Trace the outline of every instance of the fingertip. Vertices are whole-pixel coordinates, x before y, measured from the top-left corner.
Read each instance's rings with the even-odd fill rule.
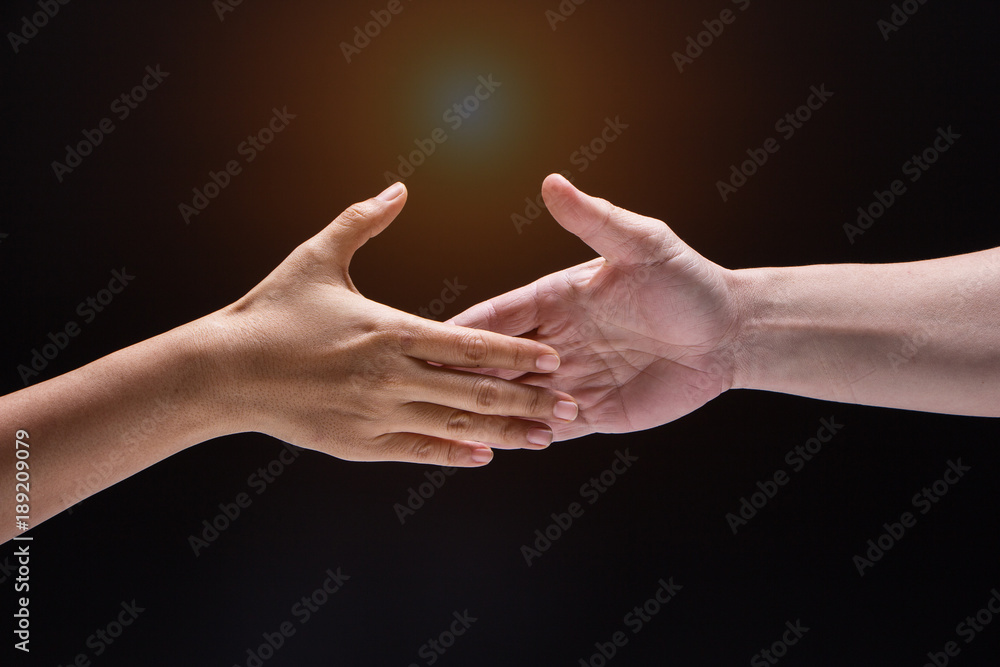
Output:
[[[527,441],[539,449],[544,449],[550,446],[554,439],[554,434],[551,428],[547,426],[540,426],[531,429],[527,432],[526,437]]]
[[[579,406],[575,401],[569,400],[561,400],[553,407],[553,414],[555,418],[564,422],[570,422],[575,421],[579,414]]]
[[[545,178],[543,182],[543,190],[548,189],[560,189],[573,188],[572,183],[560,173],[552,173]]]
[[[474,321],[474,317],[463,312],[443,322],[444,325],[465,328],[470,328],[467,323]]]
[[[480,467],[489,464],[492,460],[494,455],[492,449],[484,446],[480,446],[471,450],[470,458],[475,465]]]
[[[555,354],[545,353],[536,358],[536,367],[539,372],[548,373],[556,371],[561,364],[561,359]]]
[[[392,202],[407,192],[405,185],[401,182],[395,182],[374,198],[380,201],[388,203]]]

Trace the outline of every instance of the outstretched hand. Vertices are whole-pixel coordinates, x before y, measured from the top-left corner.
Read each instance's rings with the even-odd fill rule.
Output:
[[[505,369],[516,374],[552,371],[560,364],[556,351],[541,343],[427,321],[366,299],[355,287],[347,271],[354,252],[389,225],[405,205],[406,189],[399,183],[378,197],[353,205],[316,236],[301,245],[261,283],[235,304],[203,320],[222,353],[214,355],[213,372],[222,389],[215,393],[234,429],[261,431],[288,442],[350,460],[391,460],[469,467],[490,462],[491,448],[543,448],[553,440],[551,424],[564,424],[576,417],[577,405],[566,393],[432,365]]]
[[[627,211],[582,193],[560,175],[550,175],[543,184],[543,196],[550,214],[564,227],[597,251],[602,257],[542,278],[531,284],[472,307],[449,322],[461,326],[534,339],[558,350],[563,360],[557,372],[546,375],[531,373],[519,377],[526,384],[568,392],[578,400],[581,414],[575,422],[554,425],[556,439],[568,439],[596,432],[620,433],[650,428],[676,419],[692,411],[732,387],[738,311],[733,294],[731,272],[705,259],[677,237],[663,222]]]

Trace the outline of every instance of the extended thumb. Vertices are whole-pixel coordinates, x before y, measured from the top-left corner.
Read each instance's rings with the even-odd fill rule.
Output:
[[[397,216],[406,203],[406,187],[401,183],[396,183],[374,198],[354,204],[343,212],[318,235],[319,242],[338,264],[347,268],[354,253],[369,240],[385,229]]]
[[[580,191],[560,174],[552,174],[545,179],[542,189],[546,207],[559,224],[578,237],[612,264],[641,263],[647,261],[662,251],[665,242],[675,237],[663,222],[622,209],[603,199],[592,197]]]

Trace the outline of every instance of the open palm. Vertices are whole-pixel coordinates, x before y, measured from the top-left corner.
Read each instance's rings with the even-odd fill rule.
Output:
[[[597,432],[627,432],[651,428],[687,414],[731,387],[737,312],[730,285],[732,273],[704,258],[679,239],[664,223],[616,207],[605,201],[584,195],[561,176],[548,176],[542,188],[546,204],[556,221],[590,245],[602,257],[542,278],[531,284],[480,304],[451,320],[454,324],[532,338],[558,349],[563,362],[556,373],[524,375],[522,381],[567,392],[579,401],[580,417],[573,423],[554,426],[555,438],[563,440]]]

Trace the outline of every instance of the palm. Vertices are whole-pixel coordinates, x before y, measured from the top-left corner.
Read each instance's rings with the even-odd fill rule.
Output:
[[[579,402],[581,415],[571,424],[552,425],[557,439],[567,439],[595,432],[629,432],[663,424],[689,413],[729,388],[732,381],[732,344],[737,319],[726,270],[700,256],[659,221],[633,214],[577,192],[570,184],[549,178],[544,189],[550,210],[561,224],[580,236],[604,256],[565,270],[475,307],[455,319],[455,323],[515,335],[527,335],[559,350],[563,365],[553,374],[524,376],[521,381],[567,392]]]
[[[575,396],[582,412],[576,422],[555,427],[557,439],[578,437],[593,432],[626,432],[647,429],[676,419],[706,403],[728,387],[720,358],[733,320],[723,286],[696,274],[714,266],[697,256],[681,255],[650,271],[615,268],[602,258],[544,278],[534,284],[539,326],[532,337],[559,350],[564,363],[553,375],[524,378],[529,383],[556,388]]]

